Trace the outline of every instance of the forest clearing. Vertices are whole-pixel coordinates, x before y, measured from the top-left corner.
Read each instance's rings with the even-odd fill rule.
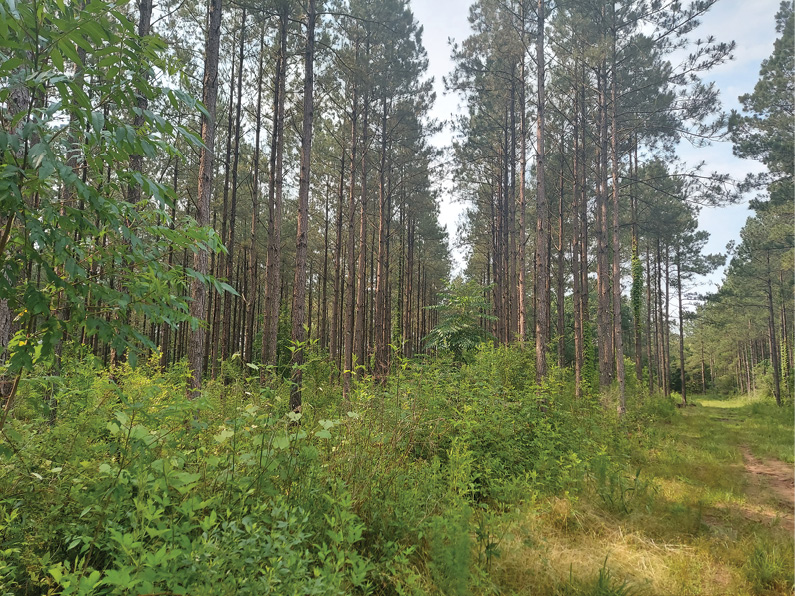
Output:
[[[576,0],[413,0],[0,0],[0,595],[328,595],[773,596],[795,591],[795,311],[795,10],[791,1],[762,0],[749,12],[725,0]]]

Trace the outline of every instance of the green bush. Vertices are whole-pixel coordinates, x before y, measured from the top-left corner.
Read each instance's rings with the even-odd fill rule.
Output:
[[[0,577],[5,590],[17,593],[111,594],[125,591],[191,593],[215,593],[465,593],[480,586],[499,551],[500,514],[541,496],[594,488],[609,509],[624,514],[642,502],[643,478],[625,469],[631,434],[676,411],[669,400],[631,395],[623,420],[593,399],[574,399],[570,372],[554,368],[543,386],[534,385],[532,350],[485,346],[475,351],[470,365],[451,365],[451,360],[405,361],[384,387],[355,383],[348,410],[341,414],[339,387],[328,387],[326,362],[309,363],[302,415],[287,412],[289,383],[269,373],[266,386],[259,383],[259,371],[238,362],[224,363],[226,381],[207,382],[201,401],[185,401],[187,370],[183,363],[161,371],[157,354],[136,368],[125,365],[114,371],[114,381],[89,357],[69,363],[58,386],[59,420],[51,427],[38,415],[10,420],[4,430],[12,442],[0,445]],[[25,407],[33,411],[53,391],[46,378],[31,377],[25,388]]]
[[[299,431],[290,418],[278,418],[252,404],[240,409],[234,419],[212,424],[194,419],[195,411],[210,408],[209,402],[187,402],[181,398],[165,401],[161,382],[136,371],[120,375],[122,402],[105,400],[101,392],[81,420],[64,419],[52,430],[17,421],[6,428],[18,451],[4,460],[0,469],[0,511],[2,515],[3,583],[28,592],[49,588],[65,594],[115,594],[131,589],[140,592],[206,593],[209,584],[215,594],[347,593],[352,589],[366,589],[371,563],[356,550],[365,528],[354,511],[351,496],[343,484],[323,472],[319,455],[331,439],[334,422],[325,420]],[[24,462],[29,468],[23,471],[13,460]]]

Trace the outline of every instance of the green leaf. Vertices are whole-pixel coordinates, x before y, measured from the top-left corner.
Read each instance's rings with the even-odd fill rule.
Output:
[[[103,130],[105,121],[104,114],[100,111],[95,111],[91,113],[91,122],[93,130],[98,134]]]
[[[215,435],[214,434],[214,439],[218,444],[225,442],[226,440],[234,435],[233,431],[229,429],[224,429]]]
[[[78,53],[75,48],[73,44],[69,43],[68,39],[64,37],[58,41],[57,47],[61,54],[62,54],[71,61],[78,67],[82,67],[83,65]]]
[[[290,441],[287,435],[280,435],[273,439],[273,446],[277,449],[282,450],[289,449]]]
[[[60,52],[57,47],[53,48],[50,54],[50,58],[53,64],[59,71],[64,72],[64,63],[63,58]]]

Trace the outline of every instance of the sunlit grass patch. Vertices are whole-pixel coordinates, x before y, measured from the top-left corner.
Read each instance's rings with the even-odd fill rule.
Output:
[[[496,562],[492,572],[493,579],[505,594],[562,595],[583,595],[590,594],[667,596],[673,594],[699,594],[715,596],[749,594],[744,577],[740,570],[742,563],[723,559],[711,546],[712,537],[707,535],[684,539],[682,534],[703,527],[697,511],[682,507],[682,515],[692,516],[688,521],[668,517],[661,522],[670,529],[665,535],[653,536],[649,529],[649,521],[658,517],[662,509],[623,516],[607,514],[600,508],[585,500],[565,505],[557,500],[543,512],[527,517],[505,542],[502,556]],[[564,526],[560,524],[562,517],[568,520]]]
[[[793,593],[793,555],[793,546],[791,542],[780,540],[771,540],[769,536],[755,535],[748,541],[746,561],[742,568],[755,594],[778,594]]]
[[[654,488],[642,506],[624,514],[607,511],[597,492],[586,492],[578,503],[564,505],[557,502],[548,515],[536,519],[534,547],[541,552],[527,558],[523,567],[521,558],[513,555],[504,568],[512,570],[544,587],[533,594],[587,594],[587,586],[597,586],[600,569],[609,570],[615,584],[602,593],[611,594],[610,588],[641,594],[744,595],[782,593],[768,590],[781,590],[780,574],[786,569],[782,553],[791,552],[792,542],[782,539],[781,529],[772,524],[762,526],[750,513],[753,502],[748,495],[749,481],[744,465],[743,450],[749,448],[760,457],[777,457],[787,462],[792,460],[792,425],[782,411],[762,400],[703,400],[701,407],[683,411],[649,449],[633,449],[633,459]],[[780,546],[766,551],[748,537],[755,532]],[[609,553],[607,567],[601,557]]]

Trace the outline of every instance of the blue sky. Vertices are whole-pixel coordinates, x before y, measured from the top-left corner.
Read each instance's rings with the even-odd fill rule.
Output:
[[[721,41],[735,41],[737,45],[734,60],[711,71],[704,79],[714,81],[720,90],[724,109],[739,109],[738,95],[752,91],[757,79],[761,61],[771,54],[775,37],[775,15],[780,4],[779,0],[760,0],[750,3],[745,0],[719,0],[702,20],[701,25],[694,35],[703,38],[711,34]],[[431,116],[443,121],[458,111],[458,98],[453,95],[444,96],[442,79],[452,68],[448,38],[460,41],[466,38],[470,31],[467,19],[469,0],[412,0],[412,7],[418,21],[424,28],[423,40],[429,56],[429,75],[434,77],[437,99]],[[750,213],[746,203],[722,208],[703,209],[699,218],[701,228],[710,232],[710,240],[705,252],[724,252],[727,242],[739,239],[739,232]],[[724,142],[698,149],[680,144],[679,153],[681,159],[690,164],[706,161],[705,170],[729,173],[733,178],[742,179],[747,172],[760,171],[760,163],[734,158],[730,142]],[[456,202],[450,192],[445,192],[441,212],[441,219],[453,237],[457,221],[464,206]],[[701,282],[701,290],[706,291],[720,281],[722,274],[720,270]],[[438,146],[450,144],[451,136],[448,128],[433,140]]]

